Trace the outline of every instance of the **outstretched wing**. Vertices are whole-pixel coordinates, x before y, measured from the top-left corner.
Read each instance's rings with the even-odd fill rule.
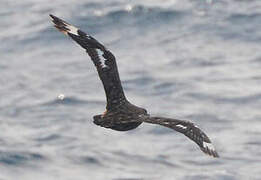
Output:
[[[117,105],[126,100],[121,83],[119,75],[115,58],[113,54],[94,38],[77,28],[73,26],[61,19],[53,15],[50,15],[55,27],[64,34],[69,36],[82,47],[84,48],[90,57],[97,69],[100,78],[103,84],[105,90],[107,101],[107,110],[110,110],[113,106]],[[99,56],[99,52],[103,54]]]
[[[158,124],[175,130],[183,134],[196,143],[200,148],[203,152],[211,156],[215,157],[219,157],[219,156],[211,142],[207,135],[195,125],[192,123],[188,121],[174,119],[161,117],[145,117],[147,118],[142,118],[143,120],[141,121],[154,124]]]

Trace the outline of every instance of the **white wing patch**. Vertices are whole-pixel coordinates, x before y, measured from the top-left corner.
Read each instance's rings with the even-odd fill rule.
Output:
[[[68,32],[70,33],[78,36],[79,35],[78,32],[78,28],[77,28],[74,26],[64,23],[66,28],[70,29],[69,30],[65,32],[69,33]]]
[[[163,122],[163,124],[167,125],[171,123],[168,122]]]
[[[58,30],[59,30],[66,35],[68,35],[68,33],[69,33],[79,36],[78,31],[79,29],[76,27],[67,23],[64,21],[60,19],[59,18],[59,23],[62,23],[57,26]],[[56,25],[57,25],[55,22],[55,20],[51,15],[51,18]],[[67,28],[65,29],[61,29],[61,27]],[[89,37],[89,35],[86,35],[86,37]]]
[[[178,124],[175,126],[183,129],[187,129],[187,127],[180,124]]]
[[[79,36],[78,31],[79,29],[76,27],[72,25],[65,23],[63,24],[65,24],[65,28],[70,29],[66,31],[65,34],[68,35],[68,33],[69,33]],[[88,39],[90,39],[90,36],[88,34],[84,34],[87,36],[84,36]]]
[[[98,54],[100,58],[101,67],[104,68],[109,67],[105,64],[106,60],[102,55],[103,55],[103,51],[99,50],[101,49],[96,49]]]
[[[215,151],[215,149],[213,145],[211,143],[203,142],[203,146],[205,149],[209,149],[211,151]]]

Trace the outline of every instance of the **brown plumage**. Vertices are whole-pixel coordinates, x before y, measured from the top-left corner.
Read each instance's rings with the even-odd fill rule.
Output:
[[[160,117],[151,117],[144,108],[141,108],[132,104],[126,99],[121,83],[117,67],[116,60],[114,56],[105,46],[100,43],[94,38],[88,34],[71,25],[63,20],[55,16],[50,15],[55,27],[64,34],[69,36],[82,47],[84,48],[89,56],[96,67],[99,76],[103,84],[106,96],[107,102],[106,110],[103,114],[94,116],[94,123],[102,127],[109,128],[114,130],[123,131],[127,131],[138,127],[142,122],[161,125],[170,128],[183,134],[196,143],[204,153],[214,157],[219,157],[219,156],[207,135],[191,122],[187,121],[168,118]],[[102,51],[102,56],[99,56],[98,51]]]

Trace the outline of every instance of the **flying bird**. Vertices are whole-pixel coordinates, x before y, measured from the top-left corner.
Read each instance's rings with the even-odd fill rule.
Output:
[[[153,117],[149,115],[146,109],[134,105],[127,100],[122,87],[115,57],[106,47],[95,39],[95,38],[63,20],[55,16],[50,14],[51,19],[57,29],[64,34],[70,37],[83,48],[84,48],[94,64],[98,72],[99,77],[104,87],[107,101],[106,110],[103,114],[93,116],[95,124],[105,128],[108,128],[119,131],[128,131],[136,128],[144,122],[148,123],[161,125],[172,129],[183,134],[196,143],[204,153],[214,157],[219,157],[219,156],[213,145],[207,135],[195,124],[189,121],[175,119],[162,117]]]

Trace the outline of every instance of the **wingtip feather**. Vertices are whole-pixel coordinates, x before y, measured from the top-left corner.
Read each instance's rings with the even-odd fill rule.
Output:
[[[201,147],[201,150],[208,155],[214,157],[215,158],[219,158],[220,157],[216,150],[215,149],[212,143],[210,142],[211,143],[203,142],[203,147]]]
[[[48,15],[50,16],[53,23],[54,23],[54,28],[55,26],[58,30],[66,35],[68,35],[68,33],[75,34],[73,35],[78,35],[78,28],[75,28],[77,27],[71,25],[65,21],[51,14]]]
[[[48,15],[53,19],[54,19],[54,15],[50,14]]]

